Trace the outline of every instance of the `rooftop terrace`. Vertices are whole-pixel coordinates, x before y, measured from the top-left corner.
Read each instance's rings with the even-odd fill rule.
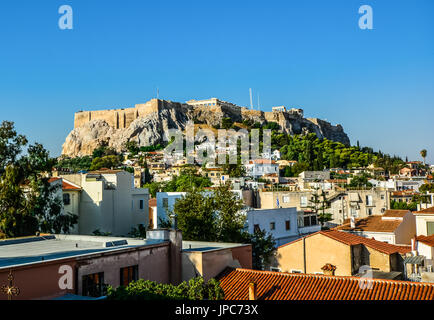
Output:
[[[89,236],[71,235],[46,235],[24,238],[4,240],[0,241],[0,269],[46,261],[50,261],[67,258],[84,256],[99,253],[108,252],[157,244],[165,242],[164,240],[141,240],[129,238]]]

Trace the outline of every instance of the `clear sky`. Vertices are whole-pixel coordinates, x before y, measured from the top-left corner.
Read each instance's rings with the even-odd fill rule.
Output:
[[[176,101],[215,97],[242,105],[249,106],[249,88],[253,89],[255,107],[259,93],[262,110],[268,111],[275,105],[304,108],[306,116],[326,119],[334,124],[341,123],[354,145],[358,139],[361,145],[420,161],[419,150],[428,149],[428,161],[434,164],[434,0],[404,0],[361,1],[349,0],[221,1],[163,1],[131,0],[118,1],[80,0],[31,0],[25,1],[1,0],[0,7],[0,120],[13,120],[20,132],[45,145],[54,157],[59,155],[66,136],[73,127],[73,114],[79,110],[93,110],[111,107],[129,107],[155,97],[158,86],[161,98]],[[73,30],[60,30],[58,26],[59,8],[63,3],[73,7]],[[358,25],[360,6],[365,4],[373,8],[373,30],[361,30]]]

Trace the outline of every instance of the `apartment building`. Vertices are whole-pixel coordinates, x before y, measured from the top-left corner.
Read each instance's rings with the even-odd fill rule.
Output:
[[[45,235],[0,241],[2,256],[0,264],[0,283],[5,284],[12,277],[14,287],[19,289],[15,295],[0,294],[0,300],[11,299],[29,300],[34,299],[60,299],[68,295],[92,297],[104,296],[107,284],[116,287],[126,285],[133,280],[144,279],[164,283],[178,284],[181,280],[182,260],[181,254],[182,242],[181,232],[172,230],[159,230],[148,233],[147,240],[115,237],[104,237],[73,235]]]
[[[382,216],[374,215],[364,218],[356,219],[351,223],[348,218],[344,224],[335,228],[337,230],[343,231],[384,242],[392,244],[401,244],[410,245],[412,240],[416,234],[416,219],[412,212],[408,210],[386,210]]]
[[[271,234],[276,241],[277,246],[287,243],[296,239],[303,235],[319,231],[321,227],[318,221],[316,213],[299,211],[294,207],[290,208],[268,209],[254,209],[247,212],[247,216],[248,232],[252,234],[257,230],[262,230]]]
[[[330,226],[336,226],[344,223],[345,220],[352,217],[359,218],[363,218],[375,215],[381,215],[390,208],[390,194],[387,190],[371,188],[373,189],[363,189],[339,191],[330,192],[327,198],[330,208],[326,211],[332,214],[332,219],[329,223]]]
[[[118,236],[126,236],[130,232],[132,228],[140,224],[148,227],[149,221],[149,194],[148,189],[138,189],[134,187],[134,175],[128,172],[119,170],[102,170],[79,174],[75,174],[60,176],[62,182],[65,186],[62,191],[63,195],[64,211],[75,214],[79,217],[77,226],[70,233],[77,234],[90,235],[96,230]]]
[[[403,260],[404,256],[412,251],[410,246],[398,246],[362,237],[357,235],[335,230],[329,230],[327,231],[320,231],[289,243],[278,247],[274,260],[271,265],[275,269],[283,272],[300,273],[325,274],[323,267],[329,264],[333,265],[334,274],[344,276],[349,276],[357,274],[362,266],[368,266],[382,271],[387,273],[392,272],[398,272],[402,274],[404,269]]]

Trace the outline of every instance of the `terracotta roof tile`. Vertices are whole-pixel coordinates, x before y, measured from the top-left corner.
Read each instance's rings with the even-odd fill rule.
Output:
[[[55,181],[62,180],[62,190],[81,190],[81,188],[70,183],[61,178],[57,177],[52,177],[54,178],[51,178],[47,181],[51,183]]]
[[[434,207],[430,207],[430,208],[425,209],[415,212],[415,214],[434,214]]]
[[[342,225],[334,228],[337,230],[348,231],[360,231],[383,232],[394,232],[403,221],[401,220],[383,220],[381,216],[369,216],[369,217],[357,219],[355,221],[355,228],[351,228],[350,219],[346,219]]]
[[[385,217],[403,217],[410,211],[408,210],[386,210],[383,215]]]
[[[335,240],[348,245],[355,245],[362,244],[366,246],[381,252],[388,254],[398,253],[403,254],[407,253],[411,251],[411,246],[401,246],[390,244],[372,239],[370,239],[343,231],[334,230],[320,231],[307,236],[305,238],[321,234]],[[296,240],[286,244],[279,246],[279,248],[283,247],[302,240],[302,238]]]
[[[225,300],[248,300],[249,296],[248,289],[248,284],[253,280],[257,285],[257,294],[258,300],[434,300],[434,284],[377,279],[370,279],[371,288],[364,288],[361,284],[361,278],[355,277],[331,276],[324,275],[302,274],[295,274],[276,272],[245,269],[235,269],[227,268],[218,278],[225,295]]]
[[[81,190],[81,188],[69,183],[64,180],[62,182],[62,189],[65,190]]]
[[[434,247],[434,235],[427,236],[421,235],[416,237],[416,240],[425,244],[429,246]]]

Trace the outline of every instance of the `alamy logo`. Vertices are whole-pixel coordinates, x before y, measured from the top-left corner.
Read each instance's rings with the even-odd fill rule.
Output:
[[[362,275],[360,278],[358,285],[361,290],[368,289],[372,289],[373,285],[373,274],[372,269],[371,267],[367,265],[364,265],[359,268],[359,273],[363,274]]]
[[[72,30],[73,28],[73,11],[71,6],[67,5],[63,5],[59,7],[58,13],[63,15],[59,18],[58,25],[61,30],[65,30],[67,29]]]
[[[367,5],[361,5],[359,9],[359,14],[363,14],[359,19],[358,25],[359,23],[359,28],[363,30],[367,29],[372,30],[373,28],[373,10],[371,6]]]
[[[168,146],[164,149],[164,158],[167,163],[173,163],[184,158],[185,154],[187,164],[216,164],[216,159],[220,165],[227,164],[227,157],[230,164],[238,164],[238,150],[241,155],[241,163],[246,164],[251,160],[255,160],[264,157],[268,158],[271,153],[271,130],[267,129],[262,130],[262,154],[260,154],[260,129],[252,129],[250,132],[245,129],[241,129],[237,131],[232,129],[228,130],[222,129],[218,129],[218,139],[216,139],[214,132],[209,129],[199,129],[195,135],[195,125],[191,121],[186,124],[185,137],[181,130],[173,129],[169,129],[167,135],[163,136],[165,140],[170,142]]]
[[[58,273],[62,275],[58,281],[59,287],[62,290],[69,289],[73,289],[73,270],[71,266],[67,265],[61,265],[59,269]]]

